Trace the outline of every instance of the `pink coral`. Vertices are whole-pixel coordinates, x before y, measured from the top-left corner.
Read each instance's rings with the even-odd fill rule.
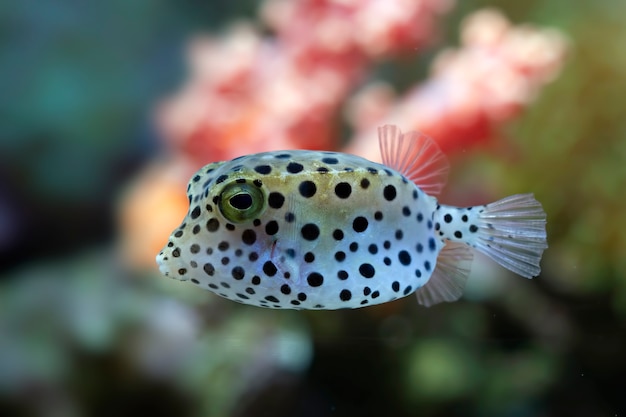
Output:
[[[267,0],[262,7],[262,19],[276,34],[272,37],[263,36],[251,23],[237,24],[220,37],[198,37],[190,42],[188,53],[190,72],[188,79],[178,93],[158,105],[155,119],[168,147],[170,160],[158,164],[164,172],[192,172],[206,163],[261,151],[295,148],[314,149],[339,149],[339,118],[344,108],[356,134],[344,151],[379,160],[375,126],[387,123],[397,124],[405,131],[418,129],[435,138],[446,152],[463,149],[488,138],[497,125],[518,115],[542,85],[558,72],[565,50],[565,41],[554,32],[527,27],[514,27],[500,14],[491,10],[475,13],[467,18],[462,27],[462,47],[440,53],[433,66],[430,78],[398,98],[390,86],[380,81],[364,87],[357,95],[350,96],[362,83],[374,62],[389,57],[411,54],[435,38],[436,19],[451,7],[451,0]],[[176,226],[174,220],[154,220],[182,218],[185,210],[178,204],[151,205],[148,210],[144,201],[167,200],[158,184],[161,180],[175,202],[184,198],[185,177],[178,175],[179,188],[167,186],[170,176],[158,174],[153,169],[139,180],[122,204],[123,232],[129,247],[139,242],[135,235],[152,236],[133,257],[138,264],[153,265],[154,249],[165,242],[168,232]],[[180,161],[186,161],[186,169],[180,169]]]

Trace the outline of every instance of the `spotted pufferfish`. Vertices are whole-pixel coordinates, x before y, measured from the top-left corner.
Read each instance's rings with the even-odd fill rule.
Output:
[[[156,259],[162,274],[183,281],[187,281],[231,300],[256,306],[281,309],[327,309],[355,308],[385,303],[415,293],[420,304],[427,306],[460,298],[470,269],[473,248],[482,252],[506,268],[526,278],[538,275],[541,256],[546,247],[546,214],[531,193],[515,195],[487,205],[461,208],[439,204],[434,196],[442,189],[448,170],[447,159],[431,139],[417,132],[404,134],[395,126],[387,125],[378,129],[383,165],[350,154],[302,150],[267,152],[238,157],[230,161],[211,163],[200,169],[190,180],[187,189],[190,208],[181,225],[175,229]]]

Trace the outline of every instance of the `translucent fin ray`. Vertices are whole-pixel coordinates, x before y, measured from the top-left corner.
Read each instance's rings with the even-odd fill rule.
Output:
[[[383,163],[399,172],[429,195],[436,195],[440,193],[446,182],[449,169],[449,164],[446,157],[434,141],[422,133],[414,132],[402,133],[396,125],[385,125],[378,128],[380,149]]]
[[[545,227],[546,223],[546,215],[541,205],[532,194],[517,194],[487,205],[479,215],[478,230],[478,238],[476,244],[476,248],[504,267],[526,278],[531,278],[541,273],[539,264],[544,250],[548,247]]]
[[[426,285],[420,288],[416,292],[417,300],[419,304],[428,307],[438,303],[455,301],[462,296],[466,280],[469,274],[473,255],[470,249],[464,244],[452,242],[448,242],[441,251],[437,260],[436,268]]]

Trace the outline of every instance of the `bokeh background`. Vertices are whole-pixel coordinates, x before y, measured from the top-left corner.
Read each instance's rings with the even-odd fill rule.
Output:
[[[626,98],[626,2],[615,0],[463,0],[350,0],[178,1],[150,0],[94,2],[25,0],[0,4],[0,415],[13,416],[474,416],[623,416],[626,412],[623,383],[626,376],[626,197]],[[519,192],[534,192],[548,213],[549,250],[545,251],[542,276],[530,281],[515,277],[481,257],[475,261],[464,299],[424,310],[411,297],[368,309],[322,312],[270,311],[238,304],[160,276],[152,259],[186,211],[185,184],[192,172],[207,162],[263,150],[298,147],[343,150],[376,159],[375,126],[389,122],[426,132],[438,141],[452,161],[452,175],[441,201],[461,205],[486,202]]]

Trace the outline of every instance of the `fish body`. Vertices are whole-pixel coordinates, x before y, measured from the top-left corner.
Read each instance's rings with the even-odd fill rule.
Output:
[[[481,250],[499,263],[523,276],[530,277],[539,273],[539,261],[545,246],[545,213],[531,195],[517,195],[486,206],[461,208],[441,205],[434,196],[442,187],[447,173],[447,161],[431,140],[417,133],[403,134],[395,126],[385,126],[379,130],[384,164],[343,153],[296,150],[260,153],[206,165],[194,175],[188,185],[189,211],[183,222],[172,234],[166,246],[156,257],[163,275],[193,283],[234,301],[270,308],[315,309],[355,308],[388,302],[415,292],[420,303],[427,306],[460,298],[472,259],[471,247]]]

